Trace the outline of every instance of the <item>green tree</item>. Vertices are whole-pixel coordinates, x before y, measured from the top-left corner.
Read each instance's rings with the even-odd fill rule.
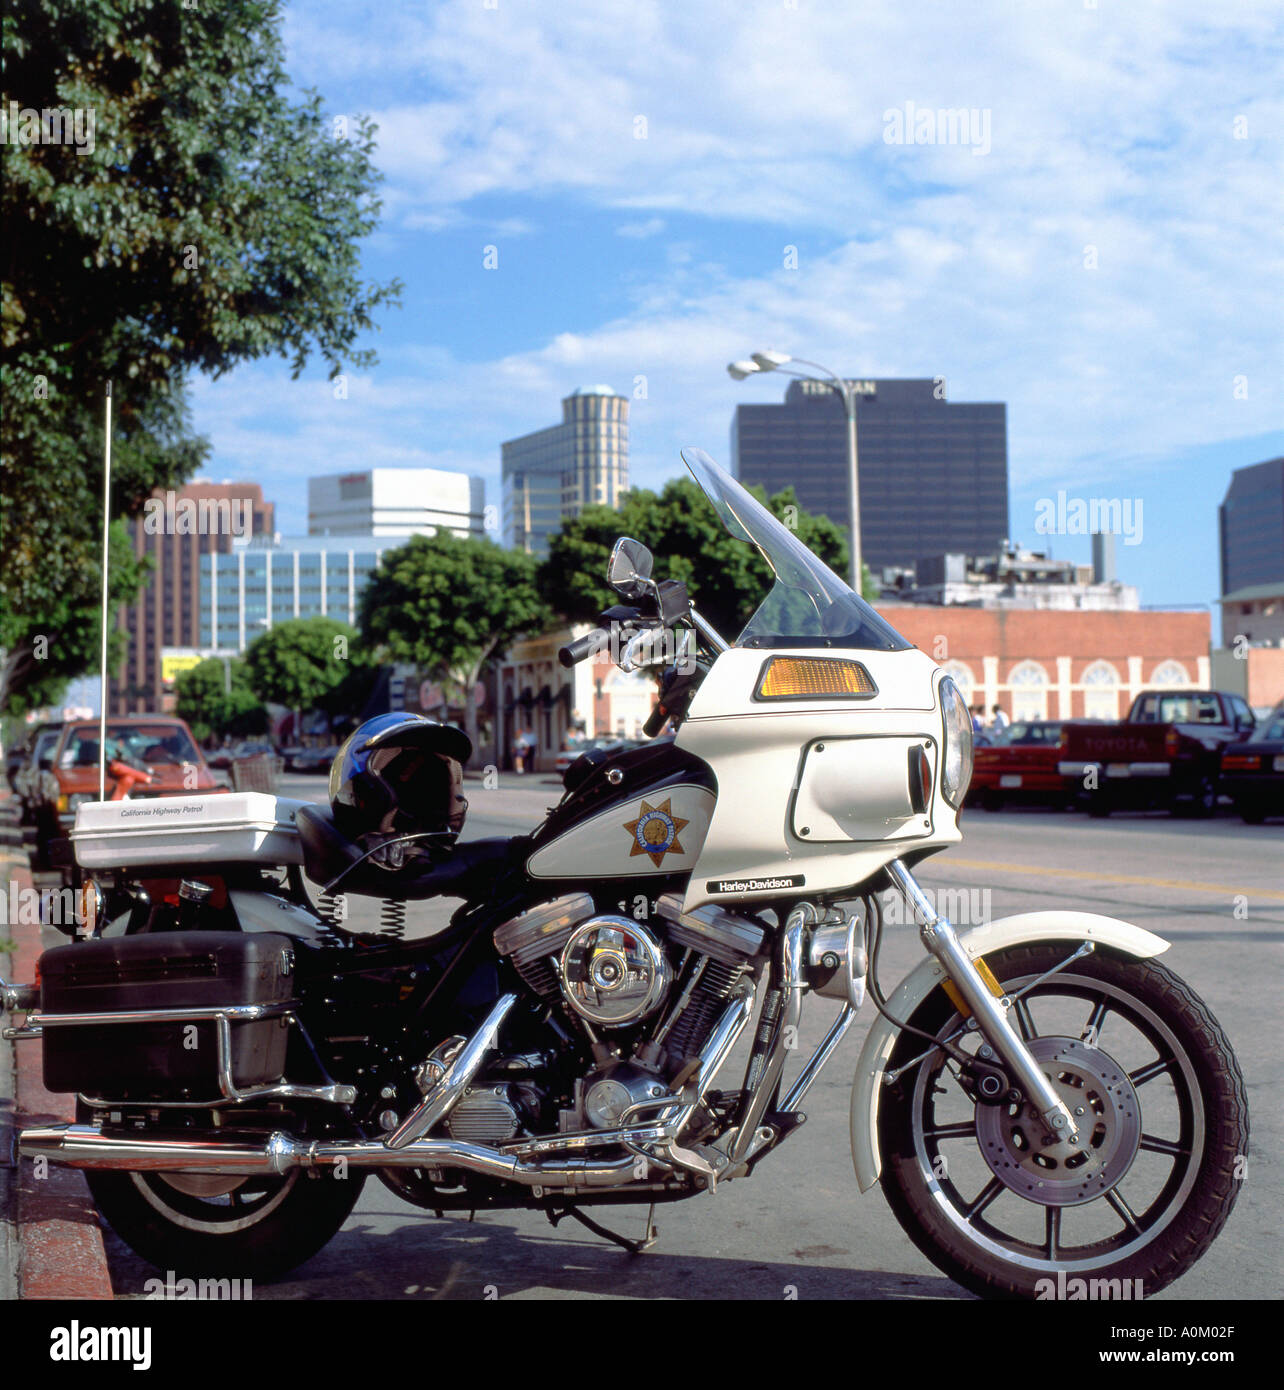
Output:
[[[618,510],[604,506],[587,507],[551,538],[549,556],[539,568],[539,588],[555,610],[571,621],[594,621],[603,608],[617,601],[605,579],[610,551],[617,537],[628,534],[645,543],[655,556],[655,577],[683,581],[701,613],[729,638],[738,633],[761,602],[772,582],[771,570],[752,546],[733,537],[724,527],[698,485],[689,478],[669,481],[659,494],[642,488],[628,492]],[[784,520],[807,547],[841,576],[848,565],[848,545],[843,531],[825,516],[811,514],[799,507],[793,487],[768,498],[761,486],[749,490],[777,516]]]
[[[279,353],[296,376],[314,353],[335,373],[374,360],[358,343],[379,304],[396,301],[399,285],[375,286],[360,280],[358,243],[378,222],[373,125],[358,119],[350,129],[326,119],[317,93],[292,96],[282,63],[281,0],[228,0],[196,6],[138,0],[10,0],[1,19],[6,114],[20,113],[5,147],[0,210],[7,231],[0,257],[0,377],[5,503],[0,525],[0,709],[33,703],[55,683],[97,664],[104,382],[114,382],[112,516],[137,516],[152,490],[180,485],[200,467],[208,445],[191,433],[185,383],[192,370],[219,375],[248,360]],[[80,113],[61,143],[32,142],[24,110]],[[135,592],[142,572],[120,569],[113,602]],[[35,655],[41,635],[59,649],[56,658]]]
[[[551,616],[535,582],[535,559],[521,552],[507,551],[487,539],[459,538],[441,531],[431,536],[414,536],[405,547],[386,552],[363,593],[359,622],[366,643],[392,660],[414,663],[435,678],[451,684],[462,694],[467,732],[477,745],[475,686],[491,660],[520,635],[542,629]]]
[[[175,682],[177,715],[186,721],[199,741],[228,734],[235,736],[266,732],[268,725],[267,710],[252,689],[246,662],[240,659],[230,659],[227,668],[221,658],[210,658],[179,674]]]
[[[339,686],[362,659],[354,628],[333,618],[318,616],[279,623],[254,640],[245,653],[245,666],[250,688],[258,699],[283,705],[296,712],[295,737],[299,732],[297,714],[311,709]]]

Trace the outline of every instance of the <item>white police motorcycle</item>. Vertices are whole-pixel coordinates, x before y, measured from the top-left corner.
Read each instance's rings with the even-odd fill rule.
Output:
[[[717,634],[674,581],[655,582],[645,546],[621,539],[608,578],[623,601],[603,613],[603,628],[562,650],[568,666],[615,640],[629,669],[663,663],[648,746],[587,752],[567,771],[565,796],[529,836],[465,840],[461,771],[471,751],[462,732],[412,715],[386,715],[358,729],[334,762],[328,808],[266,797],[191,797],[80,808],[74,844],[87,878],[85,938],[44,953],[39,986],[5,986],[5,1005],[30,1012],[7,1035],[43,1040],[46,1085],[78,1094],[78,1122],[25,1130],[21,1154],[83,1168],[102,1213],[128,1243],[162,1269],[266,1278],[306,1260],[340,1228],[371,1172],[405,1200],[433,1211],[523,1207],[575,1218],[633,1250],[645,1246],[598,1223],[604,1206],[676,1202],[742,1179],[801,1137],[804,1098],[863,1006],[875,1014],[854,1068],[850,1133],[858,1187],[882,1189],[909,1238],[947,1275],[984,1296],[1039,1298],[1067,1279],[1121,1281],[1152,1295],[1198,1260],[1229,1217],[1248,1140],[1244,1082],[1228,1040],[1201,1000],[1158,959],[1168,944],[1147,930],[1105,916],[1057,910],[1020,914],[959,934],[916,884],[914,865],[960,840],[959,813],[971,771],[971,717],[952,679],[898,634],[702,451],[684,459],[730,533],[761,551],[776,581],[734,642]],[[878,982],[883,900],[890,891],[916,917],[926,958],[889,993]],[[416,941],[398,933],[407,902],[439,895],[463,900],[446,931]],[[339,893],[382,898],[392,931],[360,936],[329,909]],[[800,1061],[793,1046],[808,998],[836,1009],[818,1048]],[[742,1035],[748,1043],[743,1075],[728,1082],[726,1062]]]

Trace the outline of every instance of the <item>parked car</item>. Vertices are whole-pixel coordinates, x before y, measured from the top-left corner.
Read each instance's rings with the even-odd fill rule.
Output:
[[[616,737],[596,737],[582,742],[570,748],[565,748],[559,752],[555,761],[555,771],[559,776],[564,774],[581,755],[592,750],[610,747],[620,751],[639,746],[641,741]]]
[[[1258,726],[1247,741],[1228,744],[1222,749],[1221,764],[1222,789],[1232,800],[1236,810],[1246,823],[1257,824],[1272,816],[1284,816],[1284,699]]]
[[[51,721],[36,725],[25,740],[11,748],[6,756],[6,777],[20,804],[20,825],[34,824],[36,808],[41,799],[39,792],[40,762],[50,760],[62,727],[61,721]]]
[[[1115,809],[1162,806],[1179,815],[1210,816],[1215,812],[1220,789],[1221,751],[1225,745],[1242,739],[1256,724],[1250,708],[1240,695],[1208,690],[1153,690],[1140,693],[1123,723],[1069,724],[1063,729],[1059,766],[1067,792],[1085,790],[1085,803],[1090,815],[1107,816]]]
[[[106,789],[109,800],[124,790],[109,768],[114,761],[123,772],[134,771],[143,774],[138,778],[129,777],[128,797],[135,799],[228,790],[215,779],[186,723],[172,716],[138,715],[109,718],[106,722],[108,772]],[[51,771],[58,787],[52,814],[45,798],[44,815],[38,818],[37,849],[38,867],[68,859],[54,842],[63,841],[73,825],[78,805],[99,799],[100,723],[95,720],[64,723],[51,754]]]
[[[328,773],[331,765],[339,750],[339,745],[331,745],[321,748],[312,748],[299,751],[293,759],[293,770],[302,773]]]
[[[1038,802],[1064,807],[1074,801],[1058,768],[1063,721],[1015,721],[984,745],[974,746],[974,769],[967,799],[991,811],[999,810],[1007,801]]]

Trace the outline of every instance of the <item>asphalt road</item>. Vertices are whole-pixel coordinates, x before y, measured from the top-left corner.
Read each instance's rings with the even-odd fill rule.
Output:
[[[489,1213],[441,1220],[402,1203],[373,1178],[344,1230],[318,1256],[279,1284],[254,1287],[254,1299],[706,1298],[850,1298],[967,1298],[966,1293],[936,1271],[903,1235],[877,1189],[860,1196],[851,1167],[847,1117],[852,1071],[869,1019],[861,1018],[807,1098],[808,1126],[747,1179],[658,1211],[659,1242],[644,1256],[633,1258],[568,1222],[554,1230],[540,1213]],[[1282,1292],[1280,1212],[1284,1209],[1281,1175],[1281,942],[1284,936],[1284,824],[1250,828],[1225,814],[1210,822],[1184,822],[1153,814],[1121,815],[1107,821],[1033,809],[966,813],[964,843],[920,867],[919,879],[929,889],[969,890],[955,901],[987,917],[1062,906],[1119,916],[1157,932],[1173,942],[1164,960],[1200,992],[1229,1034],[1248,1080],[1253,1140],[1243,1192],[1228,1225],[1204,1259],[1159,1298],[1278,1300]],[[519,833],[531,827],[561,790],[553,779],[508,777],[493,791],[471,781],[468,837]],[[888,932],[880,976],[886,991],[923,956],[916,932],[905,926]],[[139,1297],[153,1271],[108,1233],[112,1278],[121,1298]],[[834,1015],[835,1004],[818,999],[804,1015],[799,1055],[808,1055]],[[410,932],[433,931],[451,905],[431,904],[411,909]],[[632,1233],[641,1232],[645,1208],[615,1208],[602,1219]],[[323,798],[323,779],[284,778],[282,794]],[[733,1056],[723,1077],[737,1072]]]

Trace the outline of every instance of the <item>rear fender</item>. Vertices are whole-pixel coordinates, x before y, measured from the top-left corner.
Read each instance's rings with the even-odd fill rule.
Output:
[[[1139,960],[1157,956],[1170,947],[1166,940],[1144,929],[1113,918],[1081,912],[1044,911],[1016,915],[991,922],[961,935],[960,940],[972,958],[1012,946],[1054,940],[1074,942],[1091,941],[1114,948]],[[877,1129],[884,1070],[901,1031],[881,1014],[875,1017],[858,1060],[851,1102],[851,1134],[853,1158],[860,1191],[865,1192],[878,1181],[881,1165]],[[888,1012],[906,1022],[946,975],[938,960],[929,956],[905,978],[887,1000]]]

